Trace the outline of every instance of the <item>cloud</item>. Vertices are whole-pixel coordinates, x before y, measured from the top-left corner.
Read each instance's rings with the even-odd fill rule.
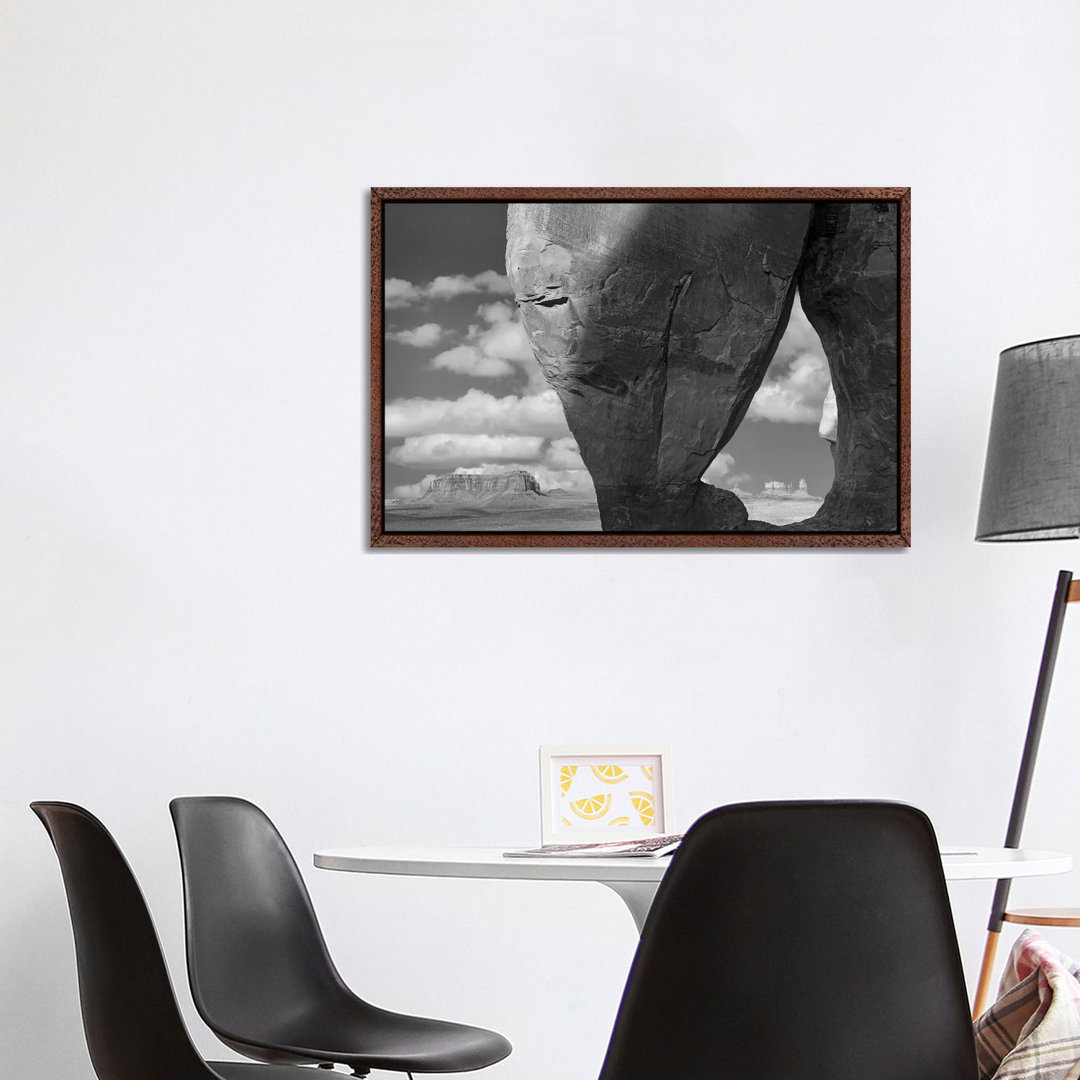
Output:
[[[406,438],[404,445],[391,451],[388,457],[399,464],[418,466],[443,466],[443,473],[451,470],[456,473],[486,475],[521,470],[532,473],[545,493],[557,487],[576,494],[595,496],[595,489],[590,475],[583,465],[575,440],[569,436],[546,442],[542,438],[519,437],[453,436],[441,434]],[[391,490],[391,497],[409,500],[422,497],[436,473],[430,473],[414,484],[401,484]],[[455,465],[454,460],[470,462]]]
[[[586,494],[595,496],[595,488],[591,476],[585,467],[575,439],[570,435],[559,439],[552,440],[543,453],[540,466],[536,471],[538,481],[544,491],[557,487],[576,494]]]
[[[446,300],[462,295],[484,293],[509,296],[513,295],[513,291],[506,276],[493,270],[489,270],[470,277],[460,274],[436,277],[423,291],[427,298],[437,300]]]
[[[590,473],[585,469],[557,470],[542,465],[535,471],[542,491],[547,492],[555,488],[560,488],[573,494],[589,495],[595,497],[595,489]]]
[[[583,465],[575,440],[568,436],[546,442],[542,439],[487,439],[475,436],[455,437],[442,434],[405,439],[405,445],[390,452],[390,459],[400,464],[415,465],[445,465],[444,474],[454,459],[483,459],[477,464],[459,464],[452,469],[454,473],[487,475],[518,470],[527,471],[534,476],[544,492],[557,488],[576,494],[595,496],[595,489],[590,475]],[[416,483],[398,485],[391,490],[390,497],[408,500],[419,499],[425,492],[436,473],[429,473]],[[511,452],[519,442],[526,452],[516,455]],[[729,460],[731,455],[722,455]]]
[[[406,280],[397,278],[387,278],[384,283],[384,304],[389,309],[397,309],[406,307],[422,299],[422,292],[419,288]]]
[[[387,404],[384,415],[385,435],[394,438],[425,434],[519,434],[538,435],[558,440],[569,434],[562,408],[555,391],[548,387],[537,394],[496,396],[472,387],[461,397],[453,400],[416,398],[396,399]]]
[[[554,468],[575,470],[585,468],[576,440],[571,436],[553,440],[545,454],[544,459],[547,464]]]
[[[796,296],[787,328],[761,385],[751,402],[746,416],[752,421],[765,420],[776,422],[818,424],[822,415],[822,406],[831,383],[831,376],[820,339],[803,312],[800,301]]]
[[[394,463],[413,466],[430,466],[449,465],[465,461],[537,459],[544,440],[539,436],[436,433],[406,437],[403,443],[389,451],[388,459]]]
[[[837,442],[838,420],[838,408],[833,384],[831,382],[824,400],[818,430],[819,437],[833,443]]]
[[[705,471],[702,480],[715,486],[728,486],[722,483],[731,471],[734,465],[734,460],[732,454],[721,451]]]
[[[517,312],[503,302],[480,306],[478,313],[490,324],[485,328],[475,325],[470,326],[466,339],[475,343],[481,350],[490,355],[497,355],[521,364],[536,365],[535,356],[524,328],[517,316]]]
[[[734,471],[734,460],[732,454],[721,451],[706,470],[701,479],[712,486],[732,490],[738,489],[752,480],[751,474]]]
[[[830,372],[824,356],[810,352],[801,352],[788,361],[773,362],[750,405],[747,415],[750,420],[767,420],[775,422],[818,424],[822,414],[822,406],[831,382]]]
[[[506,276],[494,270],[488,270],[472,276],[460,274],[438,276],[426,284],[415,284],[403,279],[389,278],[384,281],[384,301],[387,309],[398,309],[425,301],[446,301],[462,295],[488,294],[498,296],[512,296],[513,291]]]
[[[474,324],[469,326],[464,343],[436,355],[431,362],[431,367],[474,377],[501,377],[521,372],[525,374],[531,387],[538,391],[546,385],[523,326],[519,321],[516,309],[503,301],[480,305],[477,312],[486,325]]]
[[[796,294],[788,323],[777,351],[777,357],[788,361],[800,352],[819,352],[824,357],[824,352],[818,335],[803,310],[800,297]]]
[[[428,474],[422,480],[412,484],[397,485],[391,489],[390,497],[407,501],[412,501],[421,498],[437,474]]]
[[[497,398],[473,389],[457,401],[413,399],[397,400],[386,407],[385,424],[387,437],[404,437],[404,442],[388,451],[388,461],[415,468],[436,468],[445,472],[488,474],[522,469],[531,473],[545,492],[557,487],[576,494],[595,495],[592,479],[583,463],[575,439],[568,434],[562,409],[553,390],[534,396]],[[430,473],[417,483],[397,485],[390,493],[391,497],[409,500],[421,497],[436,473]]]
[[[425,323],[415,328],[388,332],[386,336],[389,340],[400,342],[407,345],[419,348],[431,347],[438,343],[444,334],[443,328],[435,323]]]
[[[517,313],[515,307],[504,301],[497,301],[487,304],[483,304],[478,308],[476,313],[489,323],[505,322],[515,320]]]
[[[435,355],[431,362],[431,368],[447,370],[459,374],[480,377],[496,377],[514,374],[515,368],[509,361],[501,357],[488,354],[478,347],[471,345],[460,345]]]

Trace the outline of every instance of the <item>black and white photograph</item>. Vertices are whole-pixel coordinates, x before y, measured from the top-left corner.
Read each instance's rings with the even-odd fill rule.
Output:
[[[384,425],[372,474],[382,480],[382,497],[373,501],[373,538],[477,536],[495,543],[531,533],[538,542],[574,543],[576,538],[679,537],[699,543],[906,543],[901,284],[905,282],[906,190],[870,192],[742,192],[739,197],[589,198],[536,201],[445,197],[445,193],[374,192],[378,303],[373,431]]]

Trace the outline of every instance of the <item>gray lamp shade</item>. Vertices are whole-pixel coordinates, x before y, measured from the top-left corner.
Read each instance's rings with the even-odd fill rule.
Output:
[[[976,539],[983,541],[1007,541],[1077,538],[1080,534],[1080,335],[1019,345],[1001,352],[988,444]]]

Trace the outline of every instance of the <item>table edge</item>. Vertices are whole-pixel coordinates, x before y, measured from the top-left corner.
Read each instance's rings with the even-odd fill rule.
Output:
[[[402,849],[402,855],[393,855],[392,849],[354,848],[317,851],[313,858],[315,867],[332,871],[383,875],[471,879],[624,882],[659,882],[670,862],[669,858],[541,859],[505,858],[502,848],[477,848],[445,849],[446,857],[440,859],[434,851],[418,859],[415,849]],[[1069,853],[1026,849],[981,848],[971,845],[974,856],[944,853],[942,860],[946,880],[986,880],[1054,875],[1069,872],[1074,861]],[[1004,858],[1005,853],[1014,850],[1019,857]]]

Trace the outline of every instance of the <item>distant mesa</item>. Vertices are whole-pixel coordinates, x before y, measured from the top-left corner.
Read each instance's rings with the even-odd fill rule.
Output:
[[[455,506],[491,509],[514,509],[532,504],[545,505],[547,500],[534,476],[524,469],[492,474],[449,473],[434,477],[416,505],[451,504]]]
[[[779,481],[768,480],[764,482],[762,492],[763,496],[781,499],[796,498],[810,498],[806,480],[801,478],[796,486]]]
[[[539,484],[533,475],[524,469],[492,474],[451,473],[434,477],[429,484],[428,490],[423,497],[444,495],[473,497],[477,495],[496,494],[522,494],[530,492],[541,493]]]
[[[396,498],[394,506],[387,502],[385,520],[389,531],[464,532],[479,530],[485,532],[598,532],[602,526],[595,498],[588,494],[557,489],[544,493],[536,477],[527,469],[512,469],[500,473],[486,474],[457,472],[434,476],[427,480],[422,494],[412,499]]]
[[[548,510],[574,511],[595,506],[595,502],[589,495],[572,493],[561,488],[543,492],[536,477],[530,471],[520,469],[491,474],[447,473],[432,477],[425,490],[418,498],[388,498],[383,502],[387,509],[443,515],[457,511]]]
[[[764,523],[768,526],[784,528],[805,520],[822,506],[824,500],[810,494],[805,479],[800,479],[797,485],[771,480],[765,481],[760,493],[752,494],[736,489],[736,493],[746,507],[752,523]]]

